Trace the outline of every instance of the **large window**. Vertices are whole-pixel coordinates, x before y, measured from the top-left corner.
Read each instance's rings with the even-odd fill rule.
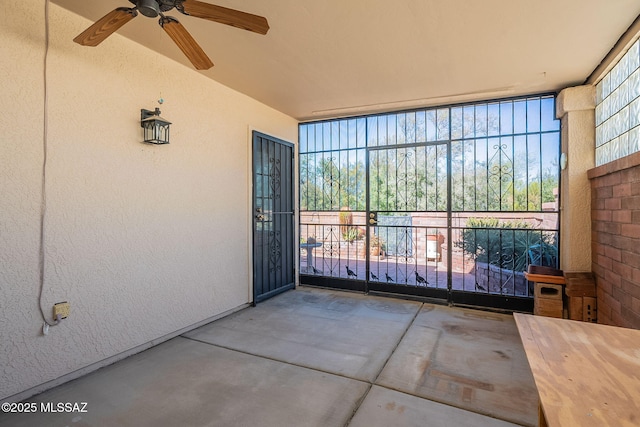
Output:
[[[455,291],[493,296],[530,298],[531,294],[521,272],[531,263],[556,267],[558,263],[558,209],[560,126],[555,116],[555,96],[543,95],[323,121],[300,124],[300,231],[302,282],[331,286],[342,283],[349,289],[369,289],[441,298]]]
[[[634,153],[640,151],[640,41],[636,41],[615,66],[605,76],[596,86],[596,140],[595,155],[596,167]]]
[[[440,190],[447,186],[447,145],[437,144],[451,142],[451,211],[548,211],[548,204],[556,201],[558,182],[559,124],[555,117],[555,100],[553,96],[544,96],[449,107],[302,124],[300,128],[300,175],[302,211],[329,211],[347,208],[355,211],[364,210],[366,205],[366,174],[367,148],[371,149],[369,169],[373,210],[406,211],[447,211],[447,193]]]

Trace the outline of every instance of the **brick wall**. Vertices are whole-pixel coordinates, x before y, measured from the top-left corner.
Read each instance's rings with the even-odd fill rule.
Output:
[[[640,329],[640,152],[588,171],[588,175],[591,181],[592,213],[592,267],[596,278],[597,288],[598,322],[619,326]]]

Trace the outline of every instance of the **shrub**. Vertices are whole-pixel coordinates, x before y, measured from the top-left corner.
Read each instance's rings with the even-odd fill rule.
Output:
[[[383,239],[376,235],[374,235],[371,239],[370,247],[377,247],[381,249],[383,252],[386,248]]]
[[[353,243],[356,240],[360,240],[364,238],[364,231],[357,227],[351,227],[347,229],[347,230],[342,236],[344,241],[345,240],[349,242],[349,243]]]
[[[542,230],[533,229],[531,225],[525,221],[501,221],[496,218],[469,218],[467,226],[462,233],[462,240],[455,244],[473,256],[477,261],[495,265],[501,268],[517,271],[524,271],[529,264],[557,267],[558,251],[556,233]]]
[[[352,213],[346,207],[342,207],[339,213],[340,232],[346,241],[346,235],[348,231],[352,228],[351,225],[352,225],[353,217]]]

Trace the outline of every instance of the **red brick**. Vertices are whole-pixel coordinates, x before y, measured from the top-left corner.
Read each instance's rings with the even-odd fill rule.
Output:
[[[606,228],[605,224],[607,224],[606,222],[602,221],[592,221],[591,228],[593,232],[606,232]]]
[[[604,199],[609,198],[613,196],[613,191],[612,187],[608,186],[605,187],[597,188],[594,192],[596,200],[597,199]]]
[[[596,284],[599,279],[599,277],[603,277],[604,273],[604,269],[595,262],[595,260],[592,260],[591,269],[593,274],[596,279]]]
[[[617,185],[621,182],[622,178],[622,174],[618,173],[611,173],[613,174],[606,175],[601,179],[604,181],[605,185],[613,186]]]
[[[640,167],[635,167],[623,171],[619,174],[621,178],[621,181],[634,183],[640,181]]]
[[[632,276],[629,278],[625,278],[628,280],[629,280],[634,283],[634,284],[640,288],[640,270],[634,269]]]
[[[612,287],[611,283],[606,281],[606,280],[601,279],[597,281],[597,289],[598,293],[602,292],[610,294],[612,293]]]
[[[621,200],[621,209],[638,210],[640,210],[640,196],[633,196],[631,197],[626,197]]]
[[[620,313],[621,309],[621,305],[620,302],[615,299],[609,294],[604,293],[606,294],[603,294],[604,298],[603,300],[605,304],[611,307],[612,314],[616,312]]]
[[[612,264],[612,271],[622,277],[632,277],[633,272],[633,268],[631,266],[621,262],[613,261]]]
[[[610,245],[623,251],[626,251],[634,253],[640,253],[640,246],[637,240],[629,237],[618,235],[611,235],[609,241],[610,241]]]
[[[605,246],[594,240],[592,242],[592,254],[596,254],[603,255],[605,254]]]
[[[597,294],[597,299],[598,309],[603,309],[608,308],[610,312],[610,307],[607,302],[608,302],[607,296],[611,295],[605,292],[598,291]]]
[[[614,310],[612,310],[612,317],[611,315],[612,324],[619,327],[629,328],[631,327],[629,324],[628,320],[623,317],[621,313]]]
[[[640,210],[634,210],[633,212],[632,210],[631,221],[631,222],[638,223],[640,223]]]
[[[626,251],[621,251],[621,261],[626,264],[633,268],[638,269],[640,268],[640,254],[635,253]]]
[[[604,179],[604,176],[601,176],[591,180],[591,184],[592,188],[600,188],[604,186],[608,186],[609,185],[607,181],[607,180]],[[622,176],[621,179],[622,181]]]
[[[612,198],[605,199],[605,208],[609,210],[617,210],[621,209],[621,199],[619,198],[614,197]]]
[[[621,227],[621,232],[620,234],[626,237],[628,237],[636,239],[640,239],[640,224],[622,224]],[[636,242],[636,245],[637,243],[640,247],[640,242]]]
[[[592,198],[592,201],[591,206],[592,210],[601,210],[605,209],[605,200],[607,199],[600,199]]]
[[[615,245],[613,244],[615,239],[613,239],[620,236],[614,236],[610,234],[602,232],[595,232],[593,233],[592,234],[592,239],[604,245]]]
[[[598,291],[597,296],[597,303],[598,317],[600,321],[600,314],[601,314],[607,318],[611,318],[611,308],[610,306],[606,304],[606,300],[605,295],[607,295],[606,293]]]
[[[612,222],[602,221],[597,227],[599,232],[600,231],[610,234],[619,235],[621,234],[621,224],[616,223]]]
[[[622,289],[627,293],[636,298],[640,298],[640,286],[637,281],[628,281],[630,280],[623,279],[621,282]],[[639,270],[635,270],[634,273],[635,277],[635,273]]]
[[[612,271],[606,271],[605,274],[605,280],[606,282],[610,282],[615,292],[615,288],[620,288],[622,279],[620,275],[615,273]]]
[[[622,223],[631,223],[632,221],[632,211],[628,210],[618,210],[612,212],[612,220],[613,222]]]
[[[596,263],[601,267],[607,270],[611,270],[612,266],[612,260],[606,256],[598,255],[595,260]]]
[[[610,246],[605,246],[605,256],[615,261],[620,262],[622,258],[620,249],[615,248]]]
[[[599,221],[604,221],[606,222],[611,221],[612,215],[611,211],[609,210],[597,210],[592,213],[592,220]]]
[[[631,185],[629,182],[625,182],[618,185],[614,186],[612,190],[613,192],[613,197],[617,197],[615,198],[630,196],[631,194]]]
[[[637,314],[632,311],[630,307],[622,307],[621,314],[627,323],[627,327],[633,328],[636,329],[640,329],[640,315]]]
[[[604,277],[604,272],[605,270],[595,261],[595,257],[592,257],[592,264],[591,268],[595,278],[596,278],[596,283],[598,283],[598,279],[599,280]]]
[[[621,307],[626,307],[630,308],[632,303],[632,296],[623,291],[622,288],[614,288],[612,294],[611,294],[614,299],[620,303]]]

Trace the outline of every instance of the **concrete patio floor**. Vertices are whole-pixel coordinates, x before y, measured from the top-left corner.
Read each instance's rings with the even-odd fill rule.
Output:
[[[0,414],[0,427],[63,426],[341,426],[439,426],[464,427],[537,425],[537,393],[512,316],[352,293],[302,287],[209,324],[105,368],[31,398],[27,402],[87,402],[86,413]]]

